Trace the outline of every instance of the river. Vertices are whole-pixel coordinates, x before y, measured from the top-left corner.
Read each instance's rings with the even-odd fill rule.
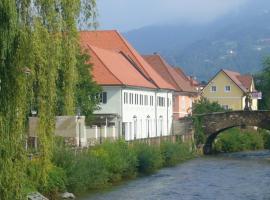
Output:
[[[249,152],[226,154],[215,156],[197,158],[172,168],[163,169],[153,175],[136,179],[123,184],[119,186],[112,187],[110,190],[87,195],[79,198],[79,200],[217,200],[270,200],[270,151],[260,151],[258,152]]]

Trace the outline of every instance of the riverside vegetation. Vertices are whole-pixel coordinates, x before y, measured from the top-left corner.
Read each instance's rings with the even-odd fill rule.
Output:
[[[134,178],[139,175],[143,175],[150,174],[163,167],[168,167],[173,166],[183,161],[190,159],[194,156],[194,152],[192,150],[192,145],[178,141],[174,143],[166,140],[159,145],[150,145],[147,143],[136,143],[129,144],[122,140],[113,142],[107,141],[100,145],[87,149],[76,150],[67,146],[59,139],[57,143],[54,147],[52,163],[48,177],[48,184],[42,188],[37,188],[39,184],[35,182],[39,167],[35,164],[39,163],[34,159],[29,164],[28,170],[29,180],[28,189],[38,189],[52,199],[56,199],[59,192],[63,192],[67,190],[76,194],[91,190],[102,189],[107,187],[113,184],[127,179]]]
[[[239,128],[232,128],[221,133],[217,138],[214,144],[213,148],[214,152],[219,153],[224,152],[228,153],[229,152],[235,152],[251,150],[270,149],[270,132],[262,129],[255,130],[251,128],[247,128],[243,129]],[[193,118],[195,129],[195,136],[196,146],[200,146],[205,143],[206,137],[203,131],[200,116],[200,114],[210,113],[217,112],[226,112],[229,110],[224,110],[224,108],[216,102],[211,102],[205,98],[202,98],[194,104],[193,113],[194,114]]]
[[[214,152],[218,153],[225,152],[227,153],[232,152],[237,152],[242,151],[253,150],[270,149],[270,134],[268,131],[260,129],[256,130],[255,130],[251,128],[244,129],[236,128],[232,128],[232,129],[225,131],[218,136],[214,144],[213,148]]]

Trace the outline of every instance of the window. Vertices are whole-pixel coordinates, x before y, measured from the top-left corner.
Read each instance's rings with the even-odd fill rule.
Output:
[[[158,106],[163,107],[165,107],[165,98],[163,97],[158,97],[157,100]]]
[[[133,104],[133,93],[129,93],[129,103],[132,104]]]
[[[140,95],[140,105],[143,105],[143,95]]]
[[[146,95],[144,95],[144,100],[146,107],[148,104],[148,96]]]
[[[153,96],[150,96],[150,106],[153,106]]]
[[[98,99],[99,103],[101,103],[106,104],[107,102],[107,92],[100,92],[102,93],[97,93],[96,95],[96,99]]]
[[[230,92],[231,91],[231,87],[229,86],[225,86],[225,92]]]
[[[185,96],[182,96],[182,103],[181,101],[182,106],[182,110],[185,110],[186,108],[186,103]]]
[[[127,104],[128,102],[128,93],[126,92],[124,92],[124,104]]]
[[[227,105],[222,105],[222,107],[226,110],[230,109],[229,108],[229,106]]]
[[[216,92],[217,91],[217,87],[215,86],[211,86],[211,92]]]
[[[138,94],[135,94],[135,105],[138,105]]]

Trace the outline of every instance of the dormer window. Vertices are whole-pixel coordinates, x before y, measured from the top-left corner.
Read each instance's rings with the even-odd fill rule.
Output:
[[[217,91],[217,87],[215,86],[211,86],[211,92],[216,92]]]
[[[231,86],[225,86],[225,92],[230,92],[231,90]]]

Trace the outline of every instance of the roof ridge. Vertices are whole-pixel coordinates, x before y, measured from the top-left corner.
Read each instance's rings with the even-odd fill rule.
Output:
[[[78,32],[117,32],[117,30],[115,29],[111,29],[109,30],[82,30]]]
[[[171,74],[171,73],[168,68],[169,67],[173,67],[169,65],[161,56],[157,54],[156,56],[158,56],[158,57],[164,65],[165,67],[165,69],[169,74],[171,78],[178,88],[183,91],[183,88],[179,86],[175,79],[174,78]]]
[[[127,43],[127,42],[118,31],[115,31],[119,38],[123,41],[125,46],[129,49],[132,55],[136,58],[136,57],[133,52],[130,48],[128,44]],[[144,69],[144,73],[146,73],[149,78],[154,82],[155,82],[144,68],[145,67],[141,67]],[[142,66],[143,66],[138,59],[136,59],[138,63]],[[157,85],[156,82],[155,85]]]
[[[112,75],[122,84],[125,85],[121,80],[117,77],[116,76],[107,66],[97,54],[93,49],[91,46],[92,45],[87,44],[87,45],[94,53],[100,61]],[[94,47],[100,49],[107,51],[106,50],[98,47]],[[111,51],[109,51],[113,53],[115,52]]]
[[[127,55],[122,51],[120,51],[120,54],[134,67],[145,79],[153,84],[158,88],[158,86],[149,76],[149,78],[146,76],[145,75],[142,71],[139,66],[137,66],[136,62],[128,55]]]
[[[233,79],[227,72],[229,71],[229,72],[233,72],[238,74],[238,76],[241,75],[239,72],[230,71],[230,70],[226,70],[222,69],[221,71],[222,71],[237,85],[243,92],[247,92],[245,91],[244,90],[240,85],[235,82],[235,80],[233,80]],[[242,82],[236,77],[238,81],[242,84]],[[218,72],[217,76],[219,74]]]

